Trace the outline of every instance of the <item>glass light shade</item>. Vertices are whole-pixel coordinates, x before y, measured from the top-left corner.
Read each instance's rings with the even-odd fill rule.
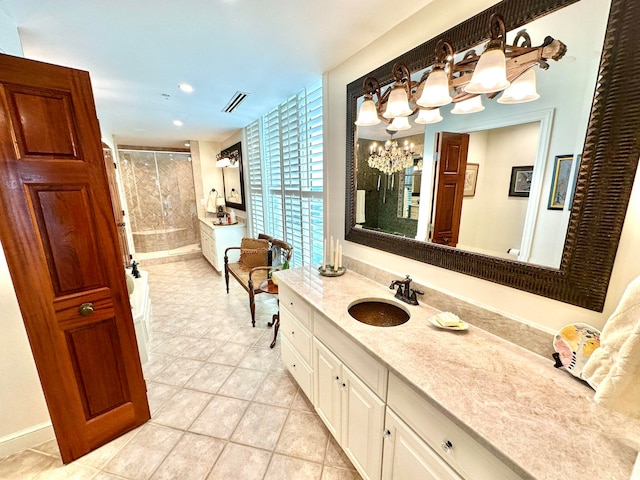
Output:
[[[497,101],[502,104],[516,104],[529,102],[537,99],[541,96],[537,93],[536,86],[536,78],[534,69],[530,68],[513,82],[511,84],[502,94],[500,98]]]
[[[418,116],[415,120],[415,123],[420,124],[431,124],[439,122],[443,120],[443,118],[440,113],[439,107],[434,109],[428,110],[424,109],[420,109]]]
[[[429,107],[437,107],[446,105],[452,102],[452,98],[450,95],[448,76],[443,69],[438,68],[433,70],[427,77],[422,93],[419,99],[416,103],[420,106]]]
[[[396,131],[407,130],[411,128],[408,117],[404,116],[405,117],[400,117],[394,118],[392,122],[389,126],[388,129],[394,131]]]
[[[400,86],[397,86],[392,89],[387,102],[387,106],[385,111],[383,117],[388,119],[392,119],[409,116],[412,112],[411,108],[409,107],[407,94],[404,88]]]
[[[216,161],[216,167],[219,168],[227,167],[231,165],[229,158],[225,157]]]
[[[480,94],[496,92],[507,88],[510,84],[506,77],[506,60],[504,52],[500,49],[491,49],[483,53],[478,61],[470,82],[464,89],[467,93]]]
[[[481,96],[476,96],[469,99],[456,103],[454,109],[450,112],[453,114],[466,114],[475,113],[484,110],[485,108],[482,104]]]
[[[381,120],[378,118],[375,102],[371,99],[367,99],[361,104],[357,119],[354,125],[361,126],[371,126],[379,124]]]

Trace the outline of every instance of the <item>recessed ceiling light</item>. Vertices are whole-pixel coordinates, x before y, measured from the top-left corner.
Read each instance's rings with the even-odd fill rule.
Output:
[[[183,126],[183,122],[180,120],[174,120],[173,123],[176,126]]]
[[[194,89],[191,85],[184,83],[182,83],[178,85],[178,88],[184,92],[189,93],[193,92],[194,90]]]
[[[185,143],[184,146],[186,147],[190,147],[190,143]]]

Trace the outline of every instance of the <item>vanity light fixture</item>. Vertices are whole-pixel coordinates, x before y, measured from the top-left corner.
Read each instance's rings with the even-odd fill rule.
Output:
[[[223,168],[227,167],[234,168],[239,168],[239,153],[236,149],[232,151],[223,151],[216,155],[216,168]]]
[[[482,96],[474,96],[464,100],[456,103],[454,107],[451,111],[452,114],[467,114],[479,112],[485,109],[484,105],[482,103]]]
[[[508,104],[529,102],[539,98],[535,85],[534,66],[544,70],[549,68],[548,59],[559,61],[566,52],[566,46],[560,41],[547,36],[541,46],[532,47],[530,35],[524,30],[518,31],[511,46],[506,44],[506,30],[503,16],[494,13],[490,19],[490,39],[482,55],[477,55],[474,49],[468,52],[455,64],[453,46],[447,41],[442,39],[436,44],[435,59],[432,70],[418,81],[411,80],[409,69],[401,62],[393,65],[394,84],[384,91],[375,77],[367,77],[363,82],[364,100],[360,107],[355,125],[370,126],[383,122],[391,124],[389,128],[395,131],[407,129],[408,117],[418,113],[415,122],[421,124],[435,123],[443,118],[434,110],[452,102],[456,104],[452,112],[456,114],[473,113],[484,109],[480,95],[485,95],[490,99],[495,98],[500,92],[504,92],[497,103]]]

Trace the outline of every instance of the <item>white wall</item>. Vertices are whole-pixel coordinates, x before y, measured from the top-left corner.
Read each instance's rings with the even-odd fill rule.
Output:
[[[0,457],[7,455],[36,444],[54,438],[44,397],[27,337],[15,292],[6,261],[4,250],[0,248],[0,323],[0,397]],[[19,56],[23,56],[16,26],[0,9],[0,52]]]
[[[565,324],[582,321],[601,328],[617,304],[626,285],[640,273],[640,263],[628,260],[635,258],[635,249],[640,243],[640,182],[636,181],[613,272],[603,313],[594,312],[556,301],[428,265],[350,242],[344,243],[344,254],[365,262],[376,265],[402,276],[408,273],[418,281],[523,321],[554,331]],[[345,171],[346,119],[345,85],[408,50],[439,34],[496,2],[492,0],[470,0],[456,4],[456,9],[446,0],[436,0],[408,20],[403,22],[342,64],[325,74],[325,148],[326,208],[325,223],[328,234],[344,240]]]
[[[473,251],[510,258],[506,251],[510,248],[520,249],[527,207],[528,197],[508,197],[512,166],[531,165],[535,164],[540,124],[537,122],[490,130],[471,133],[468,157],[468,163],[479,163],[479,169],[475,195],[471,197],[464,197],[463,202],[459,240],[459,247]]]

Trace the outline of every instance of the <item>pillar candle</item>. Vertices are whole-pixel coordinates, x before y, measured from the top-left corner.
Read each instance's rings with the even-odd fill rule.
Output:
[[[330,236],[329,253],[328,264],[332,264],[332,263],[334,259],[334,252],[333,237],[332,235]]]

